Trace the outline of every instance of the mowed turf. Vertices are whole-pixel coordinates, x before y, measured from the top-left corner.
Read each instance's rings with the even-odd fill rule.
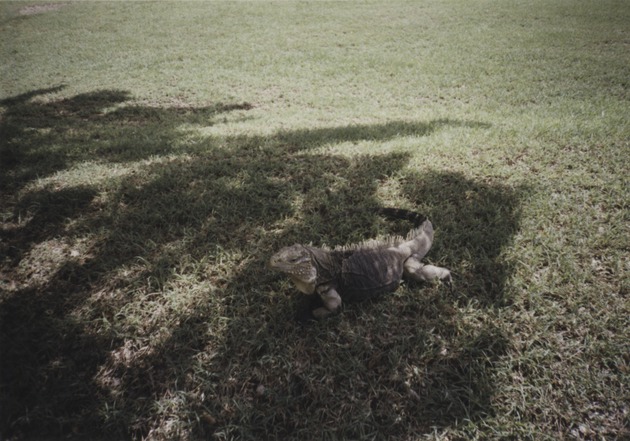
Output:
[[[297,2],[0,2],[0,368],[0,435],[3,439],[292,440],[623,440],[629,438],[630,410],[630,180],[630,3],[621,0],[427,1]],[[323,322],[297,322],[303,299],[287,279],[264,268],[266,259],[280,247],[298,242],[334,246],[407,231],[410,225],[377,216],[378,207],[410,208],[430,216],[436,230],[435,243],[425,261],[452,269],[455,286],[406,284],[378,301],[345,305],[342,313]]]

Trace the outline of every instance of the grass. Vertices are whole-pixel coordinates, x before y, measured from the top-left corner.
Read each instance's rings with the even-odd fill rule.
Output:
[[[1,436],[5,439],[382,439],[621,440],[630,438],[629,180],[630,130],[628,119],[630,63],[630,7],[627,2],[450,0],[418,2],[126,2],[0,3],[0,216]],[[304,325],[294,320],[302,300],[287,280],[264,269],[265,259],[279,247],[297,242],[338,245],[391,233],[404,233],[409,226],[377,217],[380,206],[410,207],[429,215],[436,227],[436,241],[426,260],[453,269],[456,287],[407,284],[380,301],[346,306],[337,318]]]

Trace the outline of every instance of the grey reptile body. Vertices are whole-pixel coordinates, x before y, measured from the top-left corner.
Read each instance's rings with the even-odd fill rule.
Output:
[[[292,279],[298,289],[305,294],[318,294],[325,305],[313,311],[315,317],[322,318],[338,310],[343,301],[360,301],[373,298],[382,294],[395,291],[405,275],[417,280],[429,281],[437,278],[450,281],[450,272],[445,268],[422,264],[420,261],[431,248],[434,233],[432,223],[423,216],[405,210],[389,209],[388,215],[404,213],[405,217],[424,221],[416,228],[412,229],[406,237],[395,236],[332,249],[298,244],[282,249],[271,257],[268,264],[271,269],[285,273]]]

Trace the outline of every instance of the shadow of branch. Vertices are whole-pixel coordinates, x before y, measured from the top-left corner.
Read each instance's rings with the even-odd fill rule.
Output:
[[[155,108],[127,104],[132,97],[125,91],[100,91],[46,103],[31,101],[46,89],[4,100],[3,139],[0,150],[8,165],[1,182],[7,191],[2,199],[13,212],[4,216],[3,246],[13,254],[1,264],[8,291],[1,300],[2,354],[14,362],[2,365],[3,399],[3,432],[106,433],[137,437],[161,431],[166,438],[185,433],[209,434],[219,431],[243,436],[276,434],[297,437],[313,430],[309,417],[314,411],[333,422],[344,409],[330,405],[333,395],[348,396],[347,381],[359,381],[350,390],[358,399],[339,404],[353,408],[337,435],[358,436],[357,430],[406,434],[405,425],[430,428],[417,415],[418,403],[400,398],[419,377],[405,380],[410,365],[427,370],[428,401],[438,402],[439,419],[428,406],[420,408],[428,420],[445,425],[492,410],[486,393],[475,406],[450,407],[437,399],[444,389],[463,402],[490,385],[491,369],[477,352],[488,350],[482,331],[469,352],[462,350],[466,342],[453,338],[454,356],[441,360],[432,327],[449,336],[458,317],[434,288],[425,297],[401,296],[371,305],[364,315],[350,312],[343,319],[305,329],[292,321],[294,303],[286,299],[287,285],[264,270],[264,258],[282,241],[336,242],[361,240],[375,232],[379,221],[375,215],[341,217],[342,210],[352,205],[355,212],[371,213],[379,206],[378,185],[402,171],[410,156],[401,152],[355,157],[318,153],[315,148],[331,143],[386,140],[404,136],[426,136],[447,126],[488,127],[482,123],[445,120],[344,126],[279,132],[268,136],[202,137],[182,155],[181,124],[212,124],[218,114],[251,110],[247,103],[218,104],[201,108]],[[471,292],[484,289],[467,271],[461,242],[472,243],[471,260],[479,263],[482,252],[497,273],[491,295],[500,295],[509,269],[501,266],[500,253],[518,224],[518,194],[493,185],[485,186],[445,172],[423,177],[405,172],[405,195],[434,218],[444,237],[432,256],[445,256],[466,275]],[[27,186],[40,179],[90,161],[108,164],[138,161],[133,171],[105,182]],[[476,216],[479,205],[469,201],[466,190],[482,195],[487,219],[507,214],[498,235],[474,235],[475,224],[452,214]],[[477,363],[481,381],[462,393],[443,385],[464,380],[465,366]],[[399,402],[403,425],[378,409],[380,399]],[[81,396],[78,407],[58,398]],[[439,215],[444,199],[450,201],[444,215]],[[341,363],[339,372],[325,360]],[[418,327],[418,313],[427,323]],[[268,393],[257,393],[262,384]]]

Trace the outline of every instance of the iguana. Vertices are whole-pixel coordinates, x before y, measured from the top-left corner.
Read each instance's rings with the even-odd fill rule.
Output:
[[[319,247],[297,244],[283,248],[269,259],[268,267],[273,270],[288,274],[298,290],[307,295],[317,294],[324,304],[311,312],[316,319],[324,318],[338,311],[343,301],[359,301],[375,297],[382,294],[395,291],[398,287],[404,275],[419,281],[431,281],[438,279],[451,282],[451,272],[446,268],[423,264],[421,260],[431,248],[434,232],[431,222],[423,215],[402,209],[386,208],[381,211],[388,216],[403,217],[414,221],[414,227],[405,237],[393,236],[335,248]]]

